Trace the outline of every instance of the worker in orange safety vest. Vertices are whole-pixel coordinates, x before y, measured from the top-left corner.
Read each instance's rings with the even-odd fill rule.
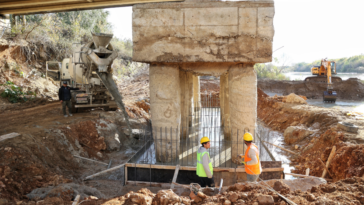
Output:
[[[255,182],[259,178],[259,174],[260,176],[262,170],[261,165],[259,158],[259,154],[258,147],[252,142],[253,138],[252,134],[248,133],[245,133],[243,137],[245,145],[247,146],[247,149],[244,156],[244,160],[243,164],[245,165],[245,170],[247,174],[247,181]]]

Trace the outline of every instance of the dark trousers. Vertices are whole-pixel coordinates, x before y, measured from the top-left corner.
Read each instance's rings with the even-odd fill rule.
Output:
[[[66,107],[67,105],[68,109],[69,114],[72,114],[72,102],[70,101],[63,101],[62,104],[63,114],[66,115],[67,115],[66,111]]]
[[[202,188],[203,186],[203,188],[207,186],[210,187],[215,187],[215,183],[213,177],[212,178],[204,177],[199,177],[200,181],[199,183]]]

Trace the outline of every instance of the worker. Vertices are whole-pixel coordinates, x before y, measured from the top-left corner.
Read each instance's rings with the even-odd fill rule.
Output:
[[[63,84],[59,90],[59,94],[58,92],[60,103],[61,101],[64,117],[68,117],[67,113],[66,112],[66,105],[68,108],[69,116],[72,116],[72,109],[71,94],[70,90],[79,90],[79,88],[74,88],[67,86],[67,81],[64,81]]]
[[[201,187],[207,187],[205,186],[211,187],[215,187],[215,185],[213,177],[213,168],[209,153],[208,153],[207,149],[211,148],[210,147],[210,141],[208,137],[204,136],[205,137],[202,137],[200,141],[201,145],[197,152],[197,165],[196,172],[198,176],[200,179],[200,183]]]
[[[243,164],[245,165],[245,170],[247,174],[247,181],[253,182],[257,181],[262,170],[261,165],[259,158],[259,154],[258,147],[251,141],[253,141],[253,137],[251,133],[248,132],[244,134],[243,138],[244,142],[247,147],[247,149],[244,156],[244,160]]]

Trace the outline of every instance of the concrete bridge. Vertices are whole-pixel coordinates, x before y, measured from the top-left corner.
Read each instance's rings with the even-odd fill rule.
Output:
[[[58,12],[80,10],[108,8],[127,6],[131,6],[136,4],[145,3],[173,1],[182,1],[180,0],[2,0],[0,3],[0,15],[8,14],[23,15],[28,14],[43,13]]]
[[[152,122],[154,127],[161,127],[176,128],[178,132],[173,132],[172,140],[178,141],[181,136],[181,127],[190,127],[191,123],[189,116],[194,115],[192,107],[200,101],[199,76],[211,75],[220,77],[220,92],[221,126],[225,126],[224,137],[237,136],[238,131],[249,130],[253,134],[256,127],[257,109],[257,78],[254,69],[255,63],[264,63],[272,61],[272,45],[274,33],[273,20],[275,11],[273,0],[214,1],[207,0],[176,2],[162,2],[163,0],[55,0],[20,1],[8,0],[0,2],[0,14],[19,14],[49,12],[111,7],[118,6],[133,5],[133,61],[150,63],[150,93]],[[161,158],[158,147],[174,146],[173,150],[179,149],[177,145],[166,140],[156,147],[158,160],[167,162],[174,160],[172,154],[167,154],[170,158]],[[241,146],[237,148],[233,147],[232,157],[241,152],[245,149]],[[242,133],[238,140],[242,141]],[[161,3],[147,3],[157,1]]]

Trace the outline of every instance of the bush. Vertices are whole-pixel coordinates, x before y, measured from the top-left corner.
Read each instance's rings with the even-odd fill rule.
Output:
[[[26,94],[33,94],[34,96],[36,95],[30,92],[24,93],[21,88],[22,87],[15,86],[13,82],[7,81],[6,84],[4,84],[2,85],[6,87],[5,89],[0,95],[2,96],[0,97],[6,98],[12,103],[24,102],[28,100],[29,99],[24,96]]]

